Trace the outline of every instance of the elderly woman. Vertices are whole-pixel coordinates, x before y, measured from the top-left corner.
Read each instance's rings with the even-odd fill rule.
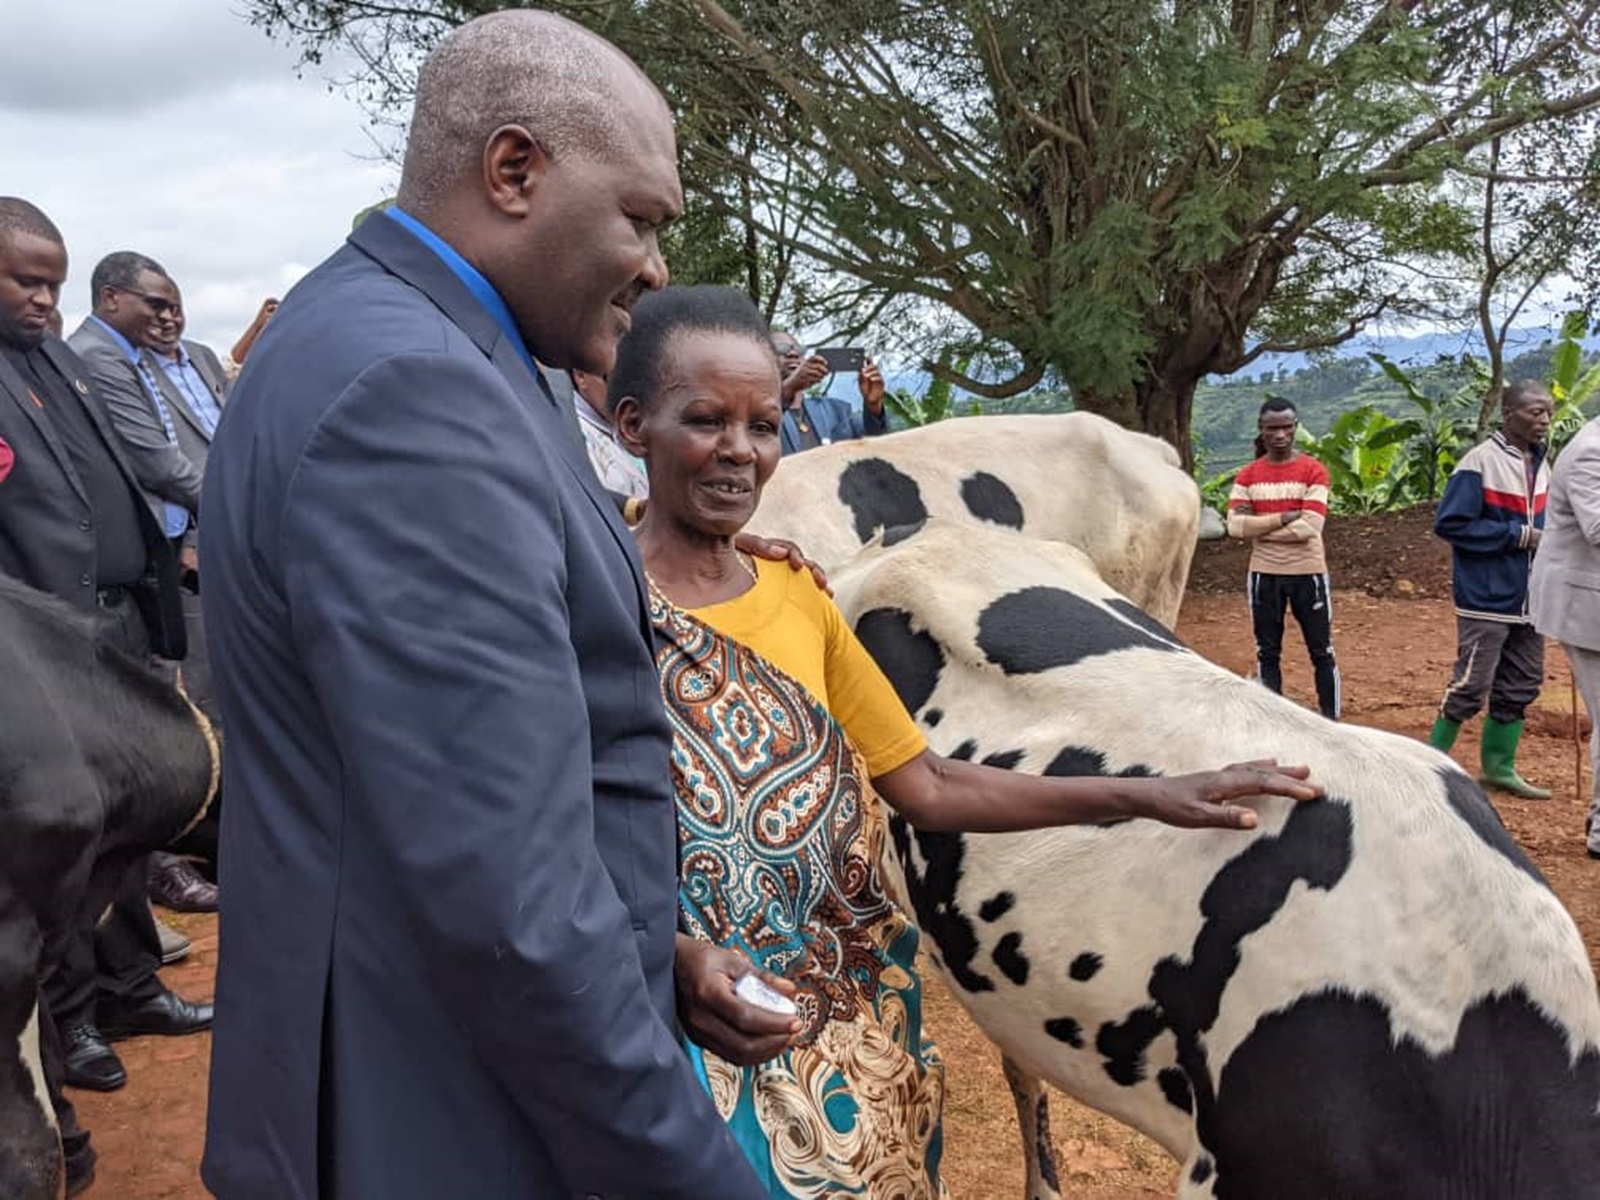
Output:
[[[1311,798],[1304,770],[1257,765],[1170,779],[1041,778],[938,757],[833,604],[806,572],[746,557],[733,546],[780,458],[780,380],[767,326],[747,297],[725,288],[673,288],[640,300],[608,384],[620,440],[647,464],[650,500],[636,535],[648,575],[662,689],[672,722],[680,849],[679,1004],[714,1098],[774,1197],[867,1196],[879,1200],[938,1196],[943,1070],[921,1027],[916,928],[886,896],[878,873],[884,830],[874,793],[921,829],[996,831],[1144,816],[1183,826],[1251,827],[1256,814],[1226,800],[1265,793]],[[746,1003],[734,989],[753,963],[798,1012],[791,1016]]]

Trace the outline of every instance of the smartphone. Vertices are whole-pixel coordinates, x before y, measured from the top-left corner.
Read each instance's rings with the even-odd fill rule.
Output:
[[[824,348],[813,351],[814,354],[824,359],[828,364],[830,372],[853,374],[861,370],[866,359],[865,349],[858,347]]]

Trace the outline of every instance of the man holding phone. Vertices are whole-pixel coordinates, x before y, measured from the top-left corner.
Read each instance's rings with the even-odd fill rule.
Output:
[[[786,331],[773,331],[772,343],[782,377],[782,401],[784,409],[781,432],[781,449],[785,456],[840,440],[879,435],[887,431],[887,417],[884,405],[885,385],[876,363],[857,348],[817,351],[806,357],[794,336]],[[855,370],[862,403],[859,413],[848,401],[827,395],[806,395],[809,390],[831,375]]]

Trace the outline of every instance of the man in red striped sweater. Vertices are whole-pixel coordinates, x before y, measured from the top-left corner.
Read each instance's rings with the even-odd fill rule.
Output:
[[[1261,407],[1258,418],[1257,459],[1243,468],[1236,477],[1229,500],[1228,533],[1234,537],[1253,541],[1247,586],[1257,647],[1258,677],[1264,685],[1281,694],[1281,651],[1286,608],[1291,611],[1302,632],[1313,665],[1319,706],[1323,715],[1338,720],[1341,707],[1340,682],[1331,637],[1331,597],[1322,534],[1329,503],[1329,474],[1321,462],[1297,449],[1295,439],[1298,422],[1295,406],[1282,398],[1269,398]]]

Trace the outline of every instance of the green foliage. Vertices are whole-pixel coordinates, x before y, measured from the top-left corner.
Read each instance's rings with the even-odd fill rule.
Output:
[[[1196,472],[1196,482],[1199,488],[1203,505],[1221,513],[1225,513],[1235,478],[1241,468],[1237,467],[1212,474],[1207,474],[1202,467]]]
[[[872,340],[925,354],[964,335],[1013,369],[961,384],[993,399],[1022,393],[1048,377],[1071,389],[1079,405],[1188,445],[1192,397],[1200,379],[1245,367],[1264,342],[1279,350],[1329,348],[1379,312],[1410,316],[1439,309],[1438,262],[1472,252],[1463,215],[1480,148],[1525,129],[1560,130],[1552,142],[1515,145],[1519,177],[1594,161],[1595,47],[1574,34],[1562,0],[1438,0],[1423,5],[1365,0],[1240,5],[1229,0],[1054,0],[824,3],[820,0],[549,0],[549,6],[610,36],[660,85],[676,113],[688,206],[728,223],[696,277],[738,277],[800,324],[855,329],[877,317],[890,335]],[[244,0],[245,14],[315,55],[331,43],[351,42],[370,98],[393,109],[408,99],[417,53],[451,24],[514,0]]]
[[[1336,514],[1365,514],[1416,503],[1415,499],[1402,499],[1404,474],[1400,469],[1412,431],[1405,424],[1372,407],[1365,405],[1342,414],[1321,438],[1313,437],[1302,425],[1296,439],[1301,448],[1323,463],[1330,475],[1330,511]]]
[[[1581,340],[1589,328],[1588,315],[1581,310],[1568,313],[1564,320],[1552,359],[1548,382],[1556,403],[1549,435],[1552,452],[1557,454],[1593,414],[1587,411],[1600,394],[1600,359],[1585,367]]]
[[[1396,465],[1384,508],[1398,508],[1438,499],[1458,460],[1473,443],[1477,411],[1477,399],[1488,383],[1487,376],[1479,365],[1469,359],[1467,365],[1474,370],[1475,378],[1444,397],[1429,395],[1408,372],[1381,354],[1369,355],[1388,379],[1400,386],[1416,413],[1392,426],[1404,440],[1404,450]]]
[[[885,393],[885,403],[894,417],[907,426],[921,426],[944,420],[955,415],[979,415],[983,411],[976,401],[969,401],[965,406],[958,406],[955,401],[956,389],[948,377],[934,376],[921,396],[906,388],[891,389]],[[941,367],[964,373],[970,365],[970,357],[957,355],[957,351],[947,348],[938,356]]]

